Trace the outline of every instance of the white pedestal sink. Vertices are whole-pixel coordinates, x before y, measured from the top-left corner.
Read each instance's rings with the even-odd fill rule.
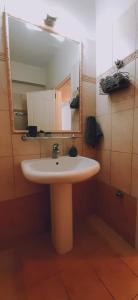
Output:
[[[100,166],[98,162],[92,159],[87,158],[79,156],[74,158],[66,156],[62,156],[57,159],[47,158],[22,161],[21,166],[24,176],[30,181],[42,184],[51,184],[51,208],[52,230],[52,239],[54,246],[56,250],[59,254],[64,254],[68,252],[72,249],[73,245],[73,233],[72,210],[72,184],[86,180],[91,177],[97,174],[100,170]]]

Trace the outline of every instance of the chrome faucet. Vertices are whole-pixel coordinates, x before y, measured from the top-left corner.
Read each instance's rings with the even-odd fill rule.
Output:
[[[57,159],[58,157],[58,153],[60,152],[59,149],[59,144],[56,143],[52,145],[52,157],[53,159]]]

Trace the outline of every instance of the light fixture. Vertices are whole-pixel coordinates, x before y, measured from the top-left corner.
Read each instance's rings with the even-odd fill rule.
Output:
[[[62,36],[52,33],[50,33],[50,35],[57,39],[59,42],[64,42],[65,38]]]
[[[37,26],[34,25],[30,23],[26,23],[25,26],[29,29],[35,31],[42,31],[42,29]]]

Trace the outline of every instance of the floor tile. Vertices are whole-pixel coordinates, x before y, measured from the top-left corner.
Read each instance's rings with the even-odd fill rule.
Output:
[[[0,252],[0,300],[72,300],[138,300],[138,253],[107,226],[104,222],[99,220],[97,217],[90,220],[91,219],[75,224],[74,247],[72,251],[65,255],[58,255],[53,248],[51,241],[50,234],[44,235],[28,240],[22,242],[10,250]]]
[[[43,300],[69,300],[67,292],[63,285],[58,278],[54,277],[51,278],[45,281],[43,281],[38,285],[34,286],[26,292],[27,296],[27,300],[38,300],[42,299]]]
[[[61,277],[64,283],[64,284],[69,292],[70,299],[73,300],[93,300],[91,299],[98,300],[100,299],[105,300],[109,300],[113,299],[112,297],[103,284],[99,281],[91,267],[86,263],[85,262],[80,264],[80,265],[76,267],[76,266],[73,267],[68,270],[61,273]]]

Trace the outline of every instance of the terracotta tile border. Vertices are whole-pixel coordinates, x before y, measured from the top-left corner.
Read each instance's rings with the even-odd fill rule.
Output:
[[[84,74],[82,76],[82,81],[86,82],[90,82],[91,83],[96,84],[96,78],[94,77],[88,76]]]
[[[6,54],[1,52],[0,55],[0,61],[7,61],[8,59],[6,55],[4,55]]]

